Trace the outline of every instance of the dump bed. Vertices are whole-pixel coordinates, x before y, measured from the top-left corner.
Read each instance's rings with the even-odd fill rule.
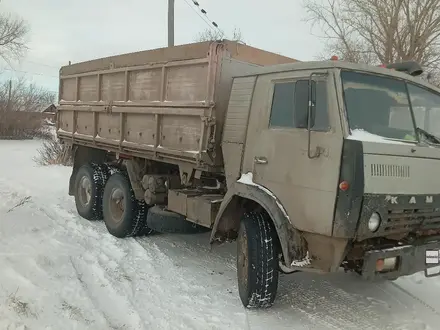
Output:
[[[222,154],[219,149],[223,123],[232,82],[232,77],[253,72],[254,67],[292,62],[296,60],[230,41],[204,42],[121,55],[65,66],[60,69],[60,80],[59,103],[57,119],[57,135],[65,142],[84,145],[125,154],[174,163],[186,162],[197,168],[213,171],[222,171]]]

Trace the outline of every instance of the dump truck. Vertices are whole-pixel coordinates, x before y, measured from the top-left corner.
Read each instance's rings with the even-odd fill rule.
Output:
[[[198,233],[211,230],[211,245],[236,241],[238,292],[244,307],[265,308],[272,306],[277,292],[279,273],[313,272],[325,274],[344,270],[356,272],[367,280],[390,280],[424,270],[426,276],[435,276],[440,246],[440,141],[430,129],[440,125],[431,122],[429,127],[415,115],[414,108],[437,109],[440,105],[440,90],[420,78],[421,68],[414,61],[379,67],[348,63],[334,58],[328,61],[302,62],[236,42],[223,40],[163,48],[115,56],[64,66],[60,70],[59,106],[57,110],[57,136],[74,159],[68,194],[74,196],[78,214],[88,220],[103,220],[109,232],[119,238],[157,233]]]

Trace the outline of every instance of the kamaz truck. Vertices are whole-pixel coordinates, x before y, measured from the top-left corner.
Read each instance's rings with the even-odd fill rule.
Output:
[[[57,113],[57,135],[73,157],[73,169],[69,184],[69,194],[74,196],[79,215],[90,220],[103,220],[109,232],[120,238],[158,233],[211,231],[211,244],[237,241],[237,271],[239,295],[244,306],[258,308],[270,307],[276,297],[279,273],[355,271],[368,280],[382,279],[389,280],[422,271],[428,276],[435,276],[440,244],[440,141],[438,137],[440,119],[436,117],[440,103],[440,90],[421,79],[422,68],[412,61],[380,67],[349,63],[335,59],[317,62],[302,62],[235,42],[224,40],[177,46],[115,56],[65,66],[60,69],[60,98]]]

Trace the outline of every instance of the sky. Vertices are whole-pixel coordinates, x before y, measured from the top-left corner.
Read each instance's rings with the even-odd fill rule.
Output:
[[[58,90],[58,70],[63,65],[113,55],[163,47],[167,46],[167,0],[0,0],[0,11],[19,15],[27,21],[31,30],[29,36],[29,50],[25,58],[19,63],[13,63],[12,68],[0,62],[0,69],[4,70],[0,79],[8,79],[23,76],[35,83],[55,92]],[[322,49],[322,40],[312,34],[310,26],[304,19],[306,15],[301,5],[302,0],[273,0],[269,1],[241,0],[237,1],[229,0],[197,0],[201,7],[207,11],[204,21],[198,14],[203,16],[190,0],[175,0],[175,44],[184,44],[194,42],[198,34],[211,26],[206,20],[215,21],[222,30],[229,34],[236,28],[241,30],[245,42],[249,45],[301,60],[313,60]]]

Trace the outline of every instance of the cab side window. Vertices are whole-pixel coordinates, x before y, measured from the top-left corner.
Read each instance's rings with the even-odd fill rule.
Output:
[[[274,92],[272,102],[269,124],[269,128],[307,128],[308,92],[308,79],[306,80],[300,80],[292,82],[278,82],[274,84]],[[328,131],[330,126],[329,122],[327,106],[327,98],[326,81],[314,81],[315,96],[314,105],[315,107],[314,122],[312,126],[312,130],[317,131]]]
[[[290,82],[286,83],[275,83],[273,96],[272,103],[272,107],[270,119],[270,127],[294,127],[294,98],[295,82]]]

